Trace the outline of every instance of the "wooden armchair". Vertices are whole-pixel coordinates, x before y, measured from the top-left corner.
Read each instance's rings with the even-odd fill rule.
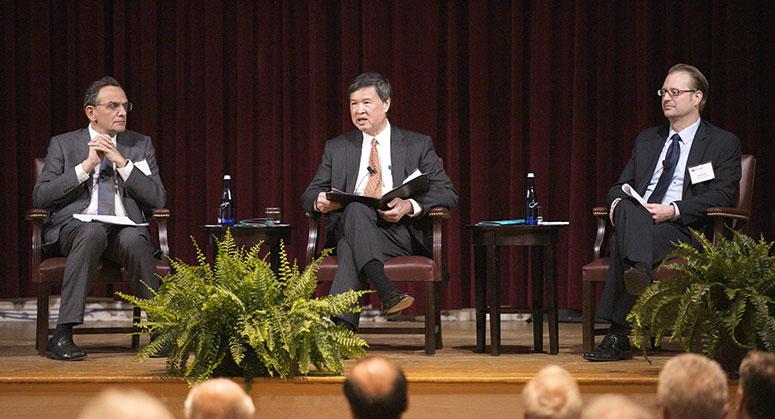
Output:
[[[593,261],[582,267],[582,344],[584,353],[594,350],[595,342],[595,336],[607,334],[607,328],[595,329],[596,293],[596,284],[600,284],[606,281],[609,262],[609,258],[605,255],[608,236],[611,234],[608,230],[608,207],[594,207],[593,214],[596,218],[597,227],[596,236],[593,247]],[[742,175],[740,180],[737,205],[733,208],[709,208],[706,213],[713,219],[714,225],[713,240],[714,242],[727,233],[727,227],[740,231],[747,231],[750,217],[756,162],[756,157],[746,154],[741,156]],[[667,269],[657,269],[652,272],[656,281],[671,275],[671,271]]]
[[[384,263],[386,276],[394,282],[421,282],[425,284],[425,314],[424,327],[409,327],[405,328],[387,327],[359,327],[359,333],[368,334],[425,334],[425,354],[432,355],[438,349],[442,349],[442,339],[439,294],[439,289],[446,272],[446,255],[443,249],[443,221],[449,217],[449,209],[438,207],[430,210],[426,216],[431,217],[433,232],[432,259],[422,256],[403,256],[392,258]],[[318,243],[324,243],[319,233],[322,222],[311,215],[307,213],[309,230],[305,262],[307,266],[319,254]],[[331,282],[338,267],[336,256],[327,256],[320,265],[317,277],[319,282]]]
[[[47,341],[54,329],[49,328],[49,304],[51,287],[62,284],[67,257],[51,257],[43,259],[42,250],[42,234],[45,223],[49,215],[48,210],[34,208],[27,211],[25,217],[31,224],[31,262],[30,281],[38,285],[37,306],[36,341],[36,348],[40,356],[45,356]],[[162,277],[171,271],[165,258],[169,256],[169,244],[167,234],[167,222],[171,212],[167,209],[156,209],[150,215],[150,219],[156,223],[157,242],[163,255],[162,259],[156,261],[156,273]],[[93,283],[108,284],[126,282],[127,272],[118,264],[105,260],[99,270]],[[73,329],[73,333],[79,334],[133,333],[139,331],[134,327],[95,327],[91,328],[77,327]],[[36,158],[33,167],[33,176],[35,180],[41,174],[44,163],[44,159]],[[139,345],[139,335],[134,334],[131,338],[132,349],[137,349]],[[136,306],[133,311],[133,322],[140,319],[140,309]]]

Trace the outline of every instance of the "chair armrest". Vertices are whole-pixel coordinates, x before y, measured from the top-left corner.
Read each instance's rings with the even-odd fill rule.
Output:
[[[750,215],[749,211],[737,208],[717,207],[707,208],[706,213],[713,221],[713,242],[715,243],[722,237],[729,233],[728,228],[743,232],[748,226]]]
[[[49,215],[49,211],[44,209],[33,208],[26,211],[25,215],[25,219],[31,223],[31,264],[30,277],[33,282],[38,282],[39,268],[42,258],[42,238],[43,226]]]
[[[444,221],[450,217],[450,213],[448,209],[443,207],[434,207],[429,210],[427,215],[431,218],[432,226],[432,247],[431,252],[433,261],[436,266],[434,278],[435,281],[443,281],[445,276],[446,268],[446,254],[443,250],[443,231]]]
[[[317,254],[317,243],[319,235],[319,219],[322,218],[309,213],[305,213],[308,221],[308,237],[306,250],[305,257],[305,266],[309,266],[312,261],[313,261]]]
[[[157,223],[158,231],[158,239],[160,250],[164,256],[169,257],[169,244],[168,235],[167,222],[171,215],[170,210],[166,208],[152,209],[150,218]]]
[[[600,259],[603,255],[603,247],[606,236],[606,232],[609,212],[608,208],[603,206],[593,207],[592,214],[596,219],[596,235],[593,247],[593,260]]]

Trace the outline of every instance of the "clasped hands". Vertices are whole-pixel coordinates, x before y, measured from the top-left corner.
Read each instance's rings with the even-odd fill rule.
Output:
[[[87,158],[82,164],[82,166],[85,172],[91,172],[95,167],[99,166],[103,157],[107,157],[111,162],[115,163],[117,168],[123,168],[128,162],[118,150],[109,136],[102,134],[98,134],[88,143],[89,151]]]
[[[396,223],[405,215],[411,215],[414,211],[413,207],[410,201],[399,198],[395,198],[388,203],[389,210],[385,211],[379,210],[377,212],[380,217],[384,220],[392,223]],[[342,208],[340,203],[327,200],[325,192],[320,192],[315,203],[315,208],[322,213],[327,213]]]
[[[655,224],[658,224],[663,222],[672,220],[675,216],[675,208],[670,204],[665,205],[661,204],[648,203],[643,206],[651,215],[652,219]],[[614,220],[613,216],[615,207],[614,205],[609,211],[609,218],[613,226]]]

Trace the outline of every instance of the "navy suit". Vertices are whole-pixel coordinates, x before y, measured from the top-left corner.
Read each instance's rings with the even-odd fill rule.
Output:
[[[655,267],[674,247],[675,242],[694,242],[688,228],[700,231],[709,236],[712,232],[712,223],[705,210],[712,207],[729,207],[734,205],[741,175],[740,142],[735,135],[702,120],[698,128],[689,153],[685,171],[682,200],[676,201],[680,214],[677,220],[654,224],[648,211],[626,195],[621,189],[622,184],[627,183],[643,195],[659,163],[658,158],[667,138],[669,129],[667,125],[649,128],[637,136],[631,157],[618,180],[608,192],[607,203],[609,208],[615,199],[621,198],[614,211],[615,235],[610,246],[611,256],[607,280],[599,303],[598,317],[622,325],[626,325],[625,318],[637,299],[627,292],[623,284],[624,261],[631,263],[644,263]],[[708,162],[712,163],[715,179],[691,184],[689,168]]]
[[[336,247],[338,267],[331,290],[332,294],[354,289],[363,289],[367,285],[360,271],[367,262],[377,259],[383,262],[392,257],[411,254],[430,256],[432,237],[431,223],[428,217],[405,217],[397,223],[389,223],[378,218],[376,211],[358,203],[352,203],[342,210],[329,213],[327,218],[325,247]],[[451,208],[457,205],[458,196],[435,151],[430,137],[391,126],[391,165],[393,185],[399,185],[413,172],[418,169],[423,173],[428,173],[430,182],[429,191],[412,197],[421,207],[423,213],[436,206]],[[309,214],[319,215],[313,207],[320,192],[326,192],[334,188],[351,193],[356,189],[362,148],[363,134],[359,131],[353,131],[333,138],[326,143],[321,163],[315,176],[302,196],[302,205]],[[346,314],[341,317],[354,326],[358,325],[358,316]],[[352,224],[357,220],[368,220],[363,224]]]

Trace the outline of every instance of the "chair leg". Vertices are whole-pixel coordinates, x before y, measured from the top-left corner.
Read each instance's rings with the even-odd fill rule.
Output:
[[[37,307],[36,330],[36,348],[40,356],[45,356],[48,337],[49,299],[50,288],[48,283],[43,282],[39,282],[38,291]]]
[[[435,315],[436,319],[436,350],[439,350],[443,348],[442,329],[441,315],[440,302],[440,287],[438,284],[434,284],[434,293],[436,304],[435,302],[436,311]]]
[[[582,346],[584,352],[589,352],[594,350],[595,338],[594,322],[595,314],[595,296],[593,282],[582,279]]]
[[[435,337],[436,339],[436,308],[435,287],[433,282],[426,282],[425,291],[425,352],[427,355],[431,355],[435,354],[436,346]]]
[[[141,311],[139,307],[135,306],[133,310],[133,316],[132,320],[133,328],[133,333],[131,339],[131,348],[136,351],[139,347],[139,343],[140,337],[138,333],[139,329],[134,325],[139,322],[140,322],[141,318]]]

